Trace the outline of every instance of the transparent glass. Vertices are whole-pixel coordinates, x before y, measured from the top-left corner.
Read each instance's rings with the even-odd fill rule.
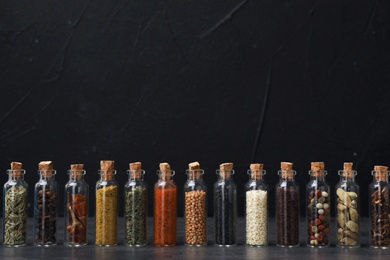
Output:
[[[99,170],[100,180],[96,184],[96,198],[95,237],[95,244],[99,246],[113,246],[117,244],[117,217],[118,195],[118,186],[117,182],[114,178],[116,172],[115,170],[109,173],[103,170]]]
[[[390,204],[389,191],[390,187],[388,179],[389,172],[386,172],[386,177],[382,180],[375,177],[375,171],[371,172],[374,176],[373,180],[369,186],[370,222],[370,239],[369,243],[371,247],[378,248],[390,248]]]
[[[214,185],[214,213],[215,235],[215,244],[221,246],[233,246],[237,244],[237,233],[236,229],[237,217],[237,190],[236,185],[232,178],[234,171],[232,170],[228,172],[230,172],[227,176],[225,171],[217,170],[217,174],[219,177],[217,181]],[[221,172],[225,172],[222,177]]]
[[[8,170],[7,172],[9,177],[7,182],[5,183],[3,191],[3,245],[8,246],[14,247],[23,246],[27,244],[27,204],[28,184],[24,180],[25,170]]]
[[[339,183],[335,186],[336,194],[336,204],[337,212],[336,217],[337,221],[337,240],[336,245],[339,247],[344,247],[349,248],[360,247],[360,207],[359,203],[360,199],[360,194],[359,187],[355,181],[356,171],[352,171],[350,178],[343,171],[339,171],[340,179]]]
[[[258,174],[248,169],[248,173],[250,177],[248,181],[245,186],[246,196],[246,244],[252,246],[268,246],[268,185],[264,182],[263,177],[266,173],[264,170],[260,171],[258,170],[255,172],[262,172]]]
[[[313,247],[329,247],[330,243],[329,232],[330,234],[330,188],[325,179],[327,172],[325,171],[319,176],[317,176],[317,172],[309,171],[310,179],[309,183],[306,186],[306,214],[308,227],[307,240],[307,245]]]
[[[143,180],[143,176],[145,172],[142,170],[140,171],[140,175],[135,174],[135,170],[128,170],[127,173],[129,176],[128,182],[126,183],[124,188],[125,192],[125,196],[124,200],[125,204],[125,244],[131,246],[142,246],[147,244],[147,184]]]
[[[56,232],[57,211],[58,201],[58,185],[55,179],[56,170],[39,170],[38,173],[40,176],[40,180],[36,183],[34,193],[34,245],[41,246],[57,245]]]
[[[65,208],[64,210],[65,214],[65,221],[64,240],[64,244],[70,246],[80,246],[87,245],[87,221],[88,215],[89,193],[89,188],[88,184],[84,180],[84,175],[87,173],[83,170],[68,170],[69,180],[65,186],[64,202]]]
[[[277,231],[277,246],[288,247],[292,247],[299,246],[299,187],[294,178],[296,172],[292,170],[292,174],[291,178],[287,178],[283,177],[282,170],[277,173],[280,177],[279,181],[275,187],[276,191],[276,209]]]
[[[157,171],[159,178],[154,187],[154,246],[175,246],[176,244],[177,213],[177,187],[175,183],[172,178],[175,173],[174,171],[170,171],[166,172]]]
[[[187,170],[186,173],[188,177],[187,181],[184,185],[184,207],[185,229],[185,245],[194,245],[199,246],[208,244],[207,243],[206,222],[207,218],[207,208],[206,204],[207,198],[207,187],[202,178],[204,171],[202,170]]]

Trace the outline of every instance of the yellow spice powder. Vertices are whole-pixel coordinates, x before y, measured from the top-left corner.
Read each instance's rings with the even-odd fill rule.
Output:
[[[106,186],[98,189],[96,193],[96,226],[95,243],[98,245],[113,245],[117,243],[117,186]]]

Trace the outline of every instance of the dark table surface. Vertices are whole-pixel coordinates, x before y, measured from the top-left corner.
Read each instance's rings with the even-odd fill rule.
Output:
[[[214,246],[213,227],[212,217],[208,219],[208,245],[201,247],[184,246],[184,237],[183,218],[178,218],[178,227],[177,246],[173,247],[156,247],[152,245],[152,218],[148,218],[148,245],[143,247],[128,247],[123,244],[124,236],[123,219],[119,217],[118,228],[118,235],[119,245],[110,247],[102,247],[94,246],[94,219],[89,219],[89,230],[88,235],[89,245],[82,247],[67,247],[62,244],[63,238],[63,230],[64,222],[61,217],[58,222],[58,245],[49,247],[36,247],[32,245],[32,219],[29,219],[28,240],[28,245],[24,247],[14,248],[0,246],[0,259],[35,259],[39,258],[52,259],[85,259],[89,258],[122,259],[213,259],[221,258],[224,259],[235,259],[239,258],[256,259],[291,259],[300,258],[323,259],[345,259],[390,258],[390,249],[377,249],[368,247],[368,219],[362,219],[361,241],[363,245],[359,248],[349,249],[339,248],[335,246],[335,231],[333,227],[331,238],[331,246],[328,248],[314,249],[306,246],[306,237],[303,231],[305,228],[305,222],[301,222],[301,237],[300,235],[301,246],[293,248],[283,248],[275,245],[276,237],[276,228],[274,219],[270,221],[269,232],[270,245],[266,247],[250,247],[245,245],[245,218],[238,218],[238,245],[233,247],[222,247]]]

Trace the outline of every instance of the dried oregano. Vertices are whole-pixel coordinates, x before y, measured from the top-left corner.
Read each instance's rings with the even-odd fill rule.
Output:
[[[146,217],[147,213],[146,204],[146,189],[142,187],[136,187],[129,191],[126,191],[125,196],[125,223],[126,227],[125,234],[125,243],[129,245],[141,245],[146,244]]]

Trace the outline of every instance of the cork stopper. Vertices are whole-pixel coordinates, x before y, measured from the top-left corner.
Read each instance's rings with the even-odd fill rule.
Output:
[[[188,164],[189,178],[192,179],[199,179],[201,175],[201,172],[200,163],[196,161]]]
[[[141,178],[142,175],[141,170],[141,166],[142,166],[141,162],[132,162],[134,163],[129,163],[130,175],[131,178],[133,179],[137,179]]]
[[[261,178],[263,174],[263,164],[257,163],[252,163],[254,164],[250,164],[250,168],[251,178],[254,179],[261,179]]]
[[[113,179],[114,171],[114,164],[115,162],[111,160],[101,160],[100,163],[101,176],[102,180],[111,180]]]
[[[161,174],[161,179],[164,180],[168,180],[172,177],[172,173],[171,168],[169,164],[165,162],[161,163],[160,162],[159,166]]]
[[[349,178],[352,178],[353,176],[353,169],[352,171],[353,163],[351,162],[344,162],[342,176]]]
[[[11,174],[13,178],[18,178],[22,176],[22,163],[20,162],[11,162]]]
[[[38,164],[38,168],[40,172],[43,177],[51,177],[53,174],[53,165],[52,161],[42,161]]]
[[[325,173],[324,171],[325,167],[324,162],[311,162],[311,176],[318,177],[324,177]]]
[[[388,167],[386,166],[375,165],[374,168],[374,176],[376,180],[381,181],[386,181],[388,173]]]
[[[220,170],[220,175],[221,179],[226,179],[230,178],[233,168],[233,163],[222,163],[219,168]]]
[[[82,177],[83,173],[84,164],[72,164],[71,163],[70,168],[71,177],[75,179],[77,178],[78,179]]]
[[[293,179],[293,170],[292,172],[293,167],[293,163],[289,162],[281,162],[281,174],[282,178],[287,179]]]

